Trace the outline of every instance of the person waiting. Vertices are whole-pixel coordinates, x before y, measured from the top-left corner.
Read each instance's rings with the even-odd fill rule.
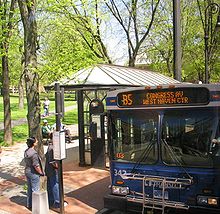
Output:
[[[34,137],[30,137],[32,138],[28,138],[26,143],[27,143],[28,148],[26,149],[24,153],[25,167],[25,174],[27,181],[27,208],[30,209],[32,208],[32,193],[40,190],[40,176],[44,176],[44,174],[40,157],[34,147],[36,147],[38,143],[38,140]]]
[[[45,118],[43,121],[42,132],[42,134],[43,138],[47,138],[48,139],[49,138],[51,133],[52,133],[52,130],[49,124],[48,123],[48,122]]]
[[[48,98],[46,97],[44,102],[43,103],[44,113],[43,117],[44,115],[44,117],[49,116],[49,108],[50,102]]]
[[[54,208],[60,208],[60,199],[59,190],[58,171],[58,164],[56,160],[54,159],[53,144],[53,137],[51,134],[50,139],[47,151],[45,155],[46,159],[45,169],[45,173],[47,177],[47,189],[48,193],[49,207]],[[65,200],[64,202],[64,206],[66,206],[68,204]]]

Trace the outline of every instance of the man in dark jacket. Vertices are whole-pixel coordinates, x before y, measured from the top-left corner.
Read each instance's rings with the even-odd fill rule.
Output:
[[[58,177],[58,163],[54,160],[53,151],[53,144],[51,139],[48,145],[47,153],[45,154],[46,158],[45,173],[47,177],[47,189],[48,193],[49,205],[50,207],[59,208],[60,206],[59,188]],[[52,138],[52,134],[51,137]]]

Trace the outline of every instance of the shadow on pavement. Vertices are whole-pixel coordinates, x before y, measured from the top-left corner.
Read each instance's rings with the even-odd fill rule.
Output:
[[[27,197],[25,196],[12,196],[10,199],[10,201],[22,206],[26,206]]]
[[[0,189],[4,189],[17,184],[18,185],[23,185],[27,182],[24,180],[22,179],[24,178],[15,177],[7,173],[1,172],[0,173],[0,178],[5,179],[5,181],[2,181],[0,184]]]
[[[2,178],[17,184],[20,185],[24,185],[25,183],[25,181],[24,180],[17,177],[15,177],[7,173],[1,172],[0,173],[0,178]]]
[[[107,177],[102,179],[88,185],[66,194],[67,197],[72,197],[82,202],[95,209],[99,210],[103,208],[104,207],[103,198],[104,196],[108,194],[109,190],[108,187],[110,183],[110,181],[109,177]]]

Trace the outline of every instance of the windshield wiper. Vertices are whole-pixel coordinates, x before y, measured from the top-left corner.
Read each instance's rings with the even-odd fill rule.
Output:
[[[135,164],[131,171],[131,173],[134,173],[137,169],[137,168],[140,164],[140,163],[144,161],[142,160],[145,160],[149,155],[152,147],[155,142],[156,141],[151,141],[150,144],[147,145],[147,146],[141,154],[139,159],[138,160]]]
[[[161,139],[164,144],[170,151],[171,156],[170,156],[174,161],[175,163],[181,167],[188,177],[192,180],[193,178],[186,170],[181,163],[178,158],[177,158],[175,153],[172,147],[167,143],[165,139]]]

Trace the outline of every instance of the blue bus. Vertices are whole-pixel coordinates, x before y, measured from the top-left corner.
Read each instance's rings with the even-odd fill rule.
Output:
[[[133,212],[147,213],[149,209],[151,213],[163,213],[176,210],[193,213],[203,212],[206,213],[220,213],[220,115],[220,85],[214,84],[177,84],[173,85],[163,85],[148,87],[129,88],[109,92],[106,98],[108,121],[108,136],[110,155],[111,193],[104,198],[104,204],[105,208],[120,210],[126,213]]]

